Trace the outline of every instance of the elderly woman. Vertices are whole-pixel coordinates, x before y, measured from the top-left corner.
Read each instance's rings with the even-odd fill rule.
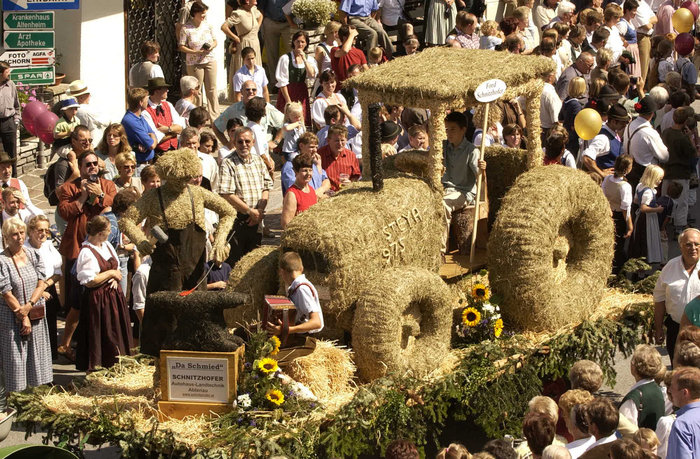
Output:
[[[306,50],[308,46],[308,37],[304,31],[297,31],[292,37],[292,51],[280,57],[276,70],[276,85],[279,89],[277,101],[277,108],[283,113],[287,102],[297,102],[301,103],[304,110],[305,123],[310,126],[309,94],[306,80],[315,78],[317,71],[315,59],[311,56],[306,56]]]
[[[121,276],[117,253],[108,240],[111,228],[109,220],[102,216],[96,216],[87,222],[87,240],[83,245],[76,262],[77,279],[84,288],[84,296],[80,311],[80,319],[76,337],[78,342],[76,364],[78,370],[90,372],[100,367],[110,367],[116,363],[119,355],[130,355],[131,343],[131,326],[125,298],[120,285]]]
[[[136,189],[141,195],[143,192],[143,187],[139,177],[133,177],[136,169],[136,160],[132,152],[117,154],[116,161],[116,165],[119,175],[112,180],[117,188],[117,192],[125,188],[132,187]]]
[[[192,3],[190,10],[190,19],[180,30],[178,50],[186,54],[186,65],[188,74],[196,77],[201,85],[204,84],[207,100],[207,106],[211,119],[216,119],[219,115],[218,91],[216,85],[217,64],[214,55],[210,52],[218,45],[212,26],[206,22],[206,18],[208,7],[201,2],[197,1]],[[200,101],[201,97],[197,97],[197,105],[201,105]]]
[[[49,238],[50,232],[49,228],[50,224],[48,218],[43,215],[32,217],[28,225],[25,247],[34,250],[38,253],[46,278],[46,289],[42,295],[45,301],[46,309],[46,319],[48,326],[52,359],[58,359],[57,340],[57,314],[61,307],[61,302],[55,285],[62,279],[62,257],[55,247],[53,243]]]
[[[294,216],[306,210],[316,203],[318,199],[314,189],[310,184],[313,174],[313,160],[311,155],[297,155],[292,161],[292,165],[295,173],[295,181],[289,188],[283,199],[283,205],[281,217],[281,224],[283,229],[285,229]]]
[[[180,80],[180,85],[182,97],[175,105],[175,108],[178,113],[187,120],[189,120],[190,111],[197,107],[196,102],[201,95],[201,88],[199,80],[195,76],[185,75]]]
[[[113,123],[106,128],[102,139],[98,145],[95,152],[100,159],[103,160],[105,173],[103,177],[108,180],[113,180],[119,173],[116,164],[116,156],[121,153],[130,152],[131,148],[127,138],[126,133],[122,125],[118,123]]]
[[[3,222],[2,233],[7,247],[0,254],[0,337],[0,360],[5,376],[5,383],[8,391],[21,391],[28,387],[50,383],[53,379],[48,326],[44,318],[45,312],[43,293],[46,285],[43,265],[38,254],[33,250],[24,247],[26,228],[26,224],[17,218],[11,218]]]

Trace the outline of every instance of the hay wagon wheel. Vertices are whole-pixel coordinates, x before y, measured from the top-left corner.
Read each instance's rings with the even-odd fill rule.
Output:
[[[227,326],[232,327],[237,327],[245,323],[249,323],[257,319],[258,311],[256,305],[262,305],[265,294],[277,294],[280,287],[278,270],[279,248],[275,246],[263,246],[253,250],[238,261],[231,272],[226,290],[249,294],[251,299],[251,303],[223,311]]]
[[[582,320],[591,314],[599,304],[611,270],[614,242],[614,232],[609,205],[600,188],[583,172],[557,165],[537,167],[522,174],[504,197],[489,240],[489,278],[494,290],[504,297],[501,307],[505,322],[521,330],[547,331]]]
[[[372,380],[391,372],[402,373],[410,371],[416,376],[423,376],[438,366],[442,358],[447,355],[450,347],[451,309],[452,296],[449,288],[438,275],[425,269],[408,267],[389,269],[383,272],[365,290],[356,304],[352,334],[353,348],[359,375],[364,380]]]

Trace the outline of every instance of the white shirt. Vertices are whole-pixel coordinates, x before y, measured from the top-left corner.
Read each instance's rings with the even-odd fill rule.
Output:
[[[62,257],[54,246],[52,241],[48,239],[37,249],[32,246],[28,237],[25,241],[25,246],[34,250],[38,253],[41,264],[42,262],[43,270],[47,279],[55,275],[62,275]]]
[[[11,184],[16,180],[19,185],[19,188],[24,198],[25,202],[25,208],[34,216],[41,215],[45,215],[43,211],[32,203],[26,184],[21,179],[17,178],[17,179],[11,179],[7,182],[8,186],[12,186]],[[6,182],[0,180],[0,192]]]
[[[665,459],[667,457],[668,443],[669,438],[672,427],[674,422],[676,418],[675,414],[660,417],[657,423],[656,430],[655,432],[660,443],[657,449],[657,454],[661,459]]]
[[[655,15],[652,9],[646,1],[640,1],[637,10],[635,17],[630,21],[635,28],[642,27],[650,23],[652,17],[656,16]],[[638,32],[641,37],[642,33]]]
[[[322,91],[316,98],[312,105],[311,112],[312,118],[315,123],[319,126],[319,129],[326,125],[324,114],[325,110],[329,105],[325,96]],[[335,93],[338,100],[347,106],[347,102],[343,95],[339,93]]]
[[[90,130],[93,141],[93,147],[96,147],[102,139],[104,131],[113,121],[107,116],[95,109],[94,105],[88,104],[80,104],[77,110],[76,115],[81,124],[86,126]]]
[[[133,310],[145,309],[147,283],[149,278],[150,270],[152,264],[152,260],[150,256],[146,256],[142,261],[139,267],[133,275],[131,290],[133,297]]]
[[[553,85],[549,83],[545,82],[541,98],[541,109],[540,113],[541,127],[544,129],[549,129],[558,121],[558,117],[562,107],[562,101],[559,97]]]
[[[571,455],[572,459],[576,459],[582,455],[595,441],[595,437],[591,435],[587,438],[576,440],[565,445],[565,446]]]
[[[632,189],[630,184],[624,181],[622,177],[616,177],[613,175],[609,175],[604,178],[601,186],[604,194],[610,202],[620,202],[620,209],[614,208],[611,203],[611,210],[616,211],[625,212],[627,218],[629,215],[633,199],[632,194]],[[621,183],[623,185],[615,185]]]
[[[219,175],[219,166],[215,158],[209,154],[197,151],[197,155],[202,163],[202,175],[209,180],[212,190],[218,189]]]
[[[610,32],[610,35],[606,43],[605,48],[611,50],[613,54],[611,65],[617,63],[619,58],[624,50],[624,45],[619,30],[615,27],[611,28],[606,26],[604,28]]]
[[[97,258],[95,256],[89,248],[92,247],[98,252],[103,259],[107,261],[113,257],[118,260],[117,254],[111,244],[107,240],[99,247],[92,244],[86,241],[83,244],[76,261],[76,266],[77,278],[81,285],[85,285],[94,279],[101,272]]]
[[[653,294],[654,302],[665,302],[666,311],[676,323],[680,323],[685,307],[693,299],[700,294],[700,278],[698,277],[699,263],[695,266],[690,274],[684,268],[681,255],[668,261],[661,271],[656,283]]]
[[[275,76],[277,81],[276,86],[279,88],[287,86],[289,83],[289,64],[290,54],[286,53],[280,57],[276,69]],[[314,77],[317,73],[317,65],[313,55],[305,57],[309,65],[315,70]],[[305,68],[305,64],[297,65],[296,60],[291,64],[296,68]],[[314,79],[307,73],[306,77],[307,81]]]
[[[244,82],[251,80],[256,84],[257,90],[257,95],[262,97],[263,93],[263,88],[267,87],[269,82],[264,69],[261,66],[255,65],[252,76],[248,67],[244,65],[234,74],[233,81],[234,92],[240,92]]]
[[[585,450],[588,451],[592,449],[597,446],[613,442],[613,441],[617,440],[617,438],[615,434],[615,432],[613,432],[610,436],[602,438],[601,439],[594,442]]]
[[[629,123],[624,132],[623,139],[623,145],[624,153],[631,154],[636,162],[642,166],[646,166],[650,164],[656,164],[666,162],[669,156],[668,150],[662,140],[660,135],[645,118],[639,116]],[[630,142],[630,135],[632,138]]]
[[[249,121],[247,125],[253,132],[255,141],[253,147],[253,151],[260,156],[267,155],[269,148],[267,142],[267,138],[262,128],[259,124]]]
[[[161,105],[165,104],[169,107],[172,120],[172,124],[181,126],[184,130],[187,126],[187,122],[177,111],[173,105],[169,102],[164,100]],[[147,110],[143,110],[142,115],[146,121],[155,133],[157,143],[160,143],[165,136],[165,134],[159,131],[155,124],[153,119],[150,114]],[[149,107],[156,109],[157,104],[153,103],[149,97],[148,103]]]
[[[583,152],[583,156],[591,158],[595,161],[598,157],[607,155],[610,151],[610,141],[608,137],[602,133],[598,133],[591,141],[588,146]],[[607,126],[607,124],[603,124],[602,130],[604,129],[612,132]]]
[[[620,406],[619,411],[621,415],[625,416],[628,420],[636,426],[638,423],[638,411],[636,405],[634,401],[630,399],[626,401]],[[632,386],[628,392],[630,392],[636,389],[645,384],[654,382],[654,380],[649,378],[650,379],[643,379],[637,382]]]
[[[287,291],[290,298],[297,308],[296,324],[307,322],[310,318],[311,312],[318,312],[321,323],[321,328],[309,331],[309,333],[316,333],[321,331],[324,326],[324,321],[317,290],[306,278],[305,274],[302,274],[294,279]],[[299,286],[303,283],[306,285]]]

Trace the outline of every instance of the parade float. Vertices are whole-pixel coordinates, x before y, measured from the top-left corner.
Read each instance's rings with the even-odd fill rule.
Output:
[[[394,438],[409,438],[429,453],[439,444],[466,440],[448,429],[455,422],[469,423],[471,436],[494,438],[509,434],[518,436],[528,400],[541,392],[543,383],[565,377],[574,361],[584,358],[599,362],[608,381],[614,381],[614,353],[628,353],[643,340],[653,318],[650,295],[606,287],[613,253],[613,228],[606,199],[586,174],[559,166],[542,166],[538,107],[543,84],[539,76],[553,69],[548,59],[482,51],[434,48],[381,65],[346,82],[358,91],[363,110],[364,172],[369,178],[308,209],[289,224],[278,247],[262,247],[246,255],[232,270],[228,290],[217,301],[215,293],[150,297],[145,313],[167,315],[170,325],[161,343],[169,343],[168,352],[196,352],[190,339],[183,350],[176,347],[186,333],[196,333],[199,311],[206,311],[207,323],[216,325],[215,337],[202,335],[212,353],[223,329],[232,334],[226,342],[246,342],[222,369],[227,386],[215,408],[189,417],[189,408],[207,406],[207,402],[171,400],[175,364],[164,364],[164,355],[125,358],[113,368],[93,373],[70,389],[40,387],[13,395],[11,403],[29,432],[45,428],[50,439],[64,446],[108,443],[120,446],[125,457],[371,457],[380,455]],[[445,113],[450,109],[462,110],[495,100],[479,90],[485,81],[500,80],[495,95],[509,100],[523,95],[527,104],[528,150],[488,147],[481,151],[488,165],[478,204],[465,210],[462,238],[471,239],[470,253],[449,253],[444,263],[439,250],[443,231],[441,171]],[[307,276],[319,290],[326,326],[318,341],[307,343],[303,356],[287,361],[279,340],[251,326],[259,319],[266,295],[284,293],[277,272],[277,257],[287,249],[301,254]],[[379,154],[378,102],[430,109],[430,152],[409,151],[383,160]],[[203,355],[165,358],[195,358],[180,364],[209,366],[200,359],[228,357]],[[175,410],[165,411],[163,401],[181,403]]]

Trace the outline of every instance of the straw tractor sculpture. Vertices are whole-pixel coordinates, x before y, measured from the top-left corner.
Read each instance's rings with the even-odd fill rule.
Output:
[[[552,330],[587,317],[598,305],[611,267],[614,239],[608,203],[597,185],[585,173],[560,166],[542,166],[539,108],[543,84],[539,76],[552,70],[552,62],[542,58],[474,50],[431,48],[418,54],[394,60],[356,76],[345,84],[359,90],[365,136],[363,171],[372,181],[361,182],[295,217],[283,235],[280,248],[264,247],[254,250],[236,265],[229,280],[229,289],[250,294],[253,304],[225,311],[227,325],[236,326],[257,319],[264,294],[279,293],[277,262],[280,251],[294,250],[301,254],[307,275],[319,289],[327,328],[349,332],[360,377],[367,381],[392,372],[422,376],[437,368],[449,351],[453,312],[458,298],[439,274],[444,267],[440,252],[444,223],[442,199],[442,144],[446,136],[443,120],[448,110],[475,107],[474,89],[485,80],[498,78],[506,82],[505,100],[525,96],[528,131],[528,151],[498,147],[485,148],[489,193],[481,197],[484,210],[490,204],[491,222],[499,206],[488,243],[488,264],[491,287],[502,297],[501,310],[507,327],[517,330]],[[379,154],[377,101],[389,104],[430,109],[430,152],[406,152],[382,162]],[[488,211],[480,213],[474,226],[485,227]],[[466,273],[476,267],[456,258]],[[485,237],[476,250],[485,251]]]

